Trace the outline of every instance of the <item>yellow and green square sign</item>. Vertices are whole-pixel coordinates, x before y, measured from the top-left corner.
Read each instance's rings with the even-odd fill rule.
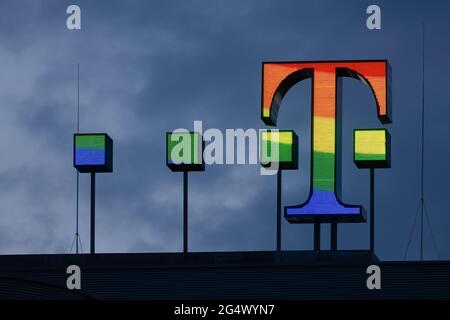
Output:
[[[390,167],[390,135],[386,129],[356,129],[354,132],[354,161],[357,167],[362,168],[386,168]]]
[[[294,131],[290,130],[262,130],[260,137],[260,161],[263,166],[266,167],[272,166],[278,164],[279,168],[283,170],[296,169],[298,168],[298,138]]]

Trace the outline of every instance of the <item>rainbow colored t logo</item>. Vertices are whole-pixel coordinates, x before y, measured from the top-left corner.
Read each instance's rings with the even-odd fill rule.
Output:
[[[293,85],[305,79],[312,78],[312,117],[311,122],[312,134],[311,167],[311,181],[310,195],[307,201],[303,204],[295,206],[285,207],[285,217],[291,222],[307,223],[314,222],[318,219],[322,222],[355,222],[363,220],[362,207],[358,205],[350,205],[343,203],[340,199],[340,109],[340,94],[341,86],[339,82],[341,77],[350,77],[361,80],[371,88],[376,101],[378,117],[382,123],[389,123],[390,89],[390,67],[386,59],[376,61],[340,61],[306,62],[275,62],[263,63],[262,104],[262,120],[268,125],[276,125],[278,110],[284,96]]]

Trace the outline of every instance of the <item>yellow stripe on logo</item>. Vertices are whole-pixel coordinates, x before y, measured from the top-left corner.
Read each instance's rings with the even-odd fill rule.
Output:
[[[313,135],[313,146],[314,152],[318,152],[335,153],[335,119],[328,117],[322,117],[314,116],[313,121],[314,130]]]

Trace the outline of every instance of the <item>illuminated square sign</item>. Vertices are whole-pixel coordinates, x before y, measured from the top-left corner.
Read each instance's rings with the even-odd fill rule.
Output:
[[[166,165],[173,171],[204,171],[203,150],[203,142],[201,134],[194,132],[172,132],[166,134]]]
[[[267,130],[265,131],[261,131],[261,140],[260,161],[263,166],[268,167],[274,164],[278,163],[279,168],[283,170],[296,169],[298,168],[298,136],[291,130],[281,130],[275,131]]]
[[[354,162],[358,168],[390,168],[390,135],[386,129],[356,129],[354,132]]]
[[[97,133],[93,134],[74,134],[74,167],[80,172],[112,172],[113,168],[113,141],[106,133]]]

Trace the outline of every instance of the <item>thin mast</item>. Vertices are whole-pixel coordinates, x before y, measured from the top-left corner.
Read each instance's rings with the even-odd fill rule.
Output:
[[[421,196],[420,200],[421,212],[421,222],[420,245],[420,260],[423,261],[423,245],[424,227],[423,223],[424,213],[424,145],[424,138],[425,116],[425,48],[425,32],[424,23],[422,23],[422,116],[421,147]]]

